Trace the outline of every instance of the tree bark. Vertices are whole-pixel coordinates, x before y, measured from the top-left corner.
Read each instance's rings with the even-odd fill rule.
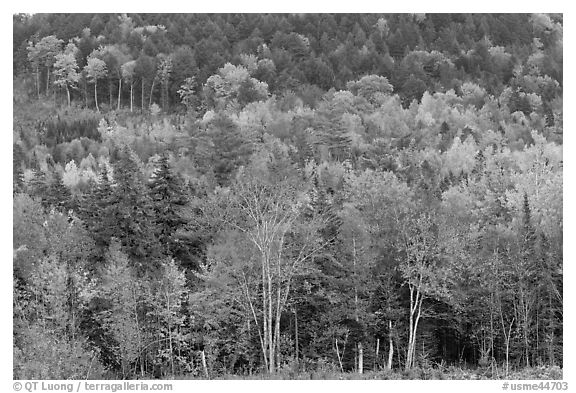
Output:
[[[39,66],[37,66],[36,69],[36,84],[38,100],[40,100],[40,75]]]
[[[392,328],[392,322],[393,321],[389,320],[389,332],[390,330],[389,337],[389,348],[388,359],[387,368],[391,370],[392,369],[392,365],[394,349],[393,345]]]
[[[295,340],[296,360],[298,366],[299,364],[299,342],[298,323],[297,310],[295,307],[294,311],[295,317]]]
[[[67,100],[68,104],[68,108],[70,108],[71,104],[70,92],[69,89],[68,84],[66,84]]]
[[[145,110],[144,109],[144,105],[145,99],[144,94],[145,96],[144,80],[143,76],[141,79],[141,111]]]
[[[373,364],[373,368],[375,371],[378,363],[379,352],[380,348],[380,340],[378,337],[376,340],[376,345],[375,356]]]
[[[362,342],[359,342],[357,346],[358,348],[358,372],[359,374],[363,374],[363,346]]]
[[[269,260],[270,259],[266,258],[267,286],[268,284],[267,292],[268,300],[268,311],[269,335],[269,360],[270,374],[275,373],[275,347],[273,327],[273,317],[272,306],[273,302],[272,297],[272,280],[270,272]]]
[[[359,323],[358,288],[356,267],[357,265],[357,258],[355,236],[352,240],[353,242],[353,257],[354,279],[354,290],[355,312],[355,319],[357,323]],[[357,366],[358,366],[357,370],[359,374],[363,374],[363,346],[361,341],[357,343],[357,353],[358,359]]]
[[[173,347],[172,341],[171,326],[171,321],[170,323],[171,318],[170,301],[170,297],[168,292],[167,291],[165,295],[167,300],[168,322],[168,336],[169,342],[170,360],[171,366],[172,378],[174,378],[175,374],[174,360]]]
[[[155,87],[155,82],[156,78],[154,78],[152,82],[150,93],[149,102],[149,108],[151,107],[152,103],[154,87]]]
[[[262,255],[262,265],[261,269],[262,277],[261,275],[262,285],[262,308],[263,330],[263,338],[264,342],[263,351],[263,355],[265,362],[267,370],[270,371],[270,366],[267,352],[270,345],[269,337],[268,332],[269,328],[267,314],[267,289],[266,285],[265,262],[265,257],[266,256]]]
[[[84,90],[85,108],[88,108],[88,89],[87,85],[88,85],[87,81],[85,79],[83,80]]]
[[[49,87],[50,73],[50,69],[51,68],[47,67],[47,73],[46,88],[46,92],[45,93],[47,97],[49,93]]]
[[[133,112],[133,83],[131,83],[130,88],[130,111]]]
[[[406,363],[404,368],[407,370],[413,367],[414,363],[414,358],[418,323],[421,315],[421,307],[423,298],[422,294],[418,288],[410,284],[410,302],[409,335],[409,339]]]
[[[145,357],[143,351],[144,349],[141,334],[140,325],[138,317],[138,308],[137,310],[138,301],[136,297],[136,293],[133,289],[131,292],[132,295],[134,319],[136,324],[137,329],[138,347],[138,352],[141,358],[140,363],[141,375],[143,378],[145,374],[143,357]]]
[[[340,367],[342,373],[344,373],[341,355],[340,355],[338,343],[338,339],[335,339],[335,346]]]
[[[122,80],[123,79],[119,78],[118,99],[117,108],[118,112],[120,110],[121,102],[121,92]]]
[[[97,92],[97,79],[95,79],[95,86],[94,90],[95,94],[95,103],[97,111],[100,112],[98,105]]]
[[[113,80],[109,79],[109,110],[112,110],[112,96],[113,98],[112,89],[112,81]]]
[[[210,380],[209,375],[206,361],[205,352],[203,349],[201,352],[201,359],[204,373],[206,378]]]

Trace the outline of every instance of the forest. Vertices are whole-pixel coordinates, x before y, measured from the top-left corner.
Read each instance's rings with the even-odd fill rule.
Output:
[[[563,379],[563,15],[553,14],[15,14],[13,26],[13,379]]]

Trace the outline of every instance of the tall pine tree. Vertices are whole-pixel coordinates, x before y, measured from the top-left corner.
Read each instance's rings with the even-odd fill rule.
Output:
[[[155,216],[155,234],[162,250],[163,254],[177,258],[182,257],[186,258],[186,247],[180,243],[181,239],[178,238],[177,234],[178,230],[184,226],[187,221],[183,216],[182,209],[187,203],[187,198],[185,192],[182,178],[172,172],[169,161],[168,155],[164,154],[158,161],[154,172],[148,184],[150,198],[153,205],[153,209]]]
[[[135,264],[139,272],[153,272],[160,266],[158,260],[163,254],[156,235],[155,222],[153,205],[146,188],[142,173],[138,164],[138,158],[132,150],[126,146],[120,153],[120,158],[114,165],[114,179],[115,183],[112,188],[112,193],[107,218],[113,220],[110,227],[112,235],[121,241],[123,249]]]

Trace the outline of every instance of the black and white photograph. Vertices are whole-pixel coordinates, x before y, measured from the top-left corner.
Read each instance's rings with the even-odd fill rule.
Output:
[[[564,368],[563,175],[563,13],[13,13],[12,150],[12,335],[12,380],[44,382],[36,386],[14,382],[13,390],[109,391],[98,381],[124,383],[123,390],[172,390],[166,382],[184,379],[194,392],[193,380],[498,380],[492,391],[528,390],[514,381],[532,380],[539,390],[568,390]],[[74,386],[49,381],[84,381]]]

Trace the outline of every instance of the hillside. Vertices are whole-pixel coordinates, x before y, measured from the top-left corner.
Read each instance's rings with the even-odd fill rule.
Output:
[[[563,332],[563,148],[563,15],[519,14],[38,14],[13,16],[14,113],[13,123],[14,379],[289,378],[479,378],[561,379]]]

